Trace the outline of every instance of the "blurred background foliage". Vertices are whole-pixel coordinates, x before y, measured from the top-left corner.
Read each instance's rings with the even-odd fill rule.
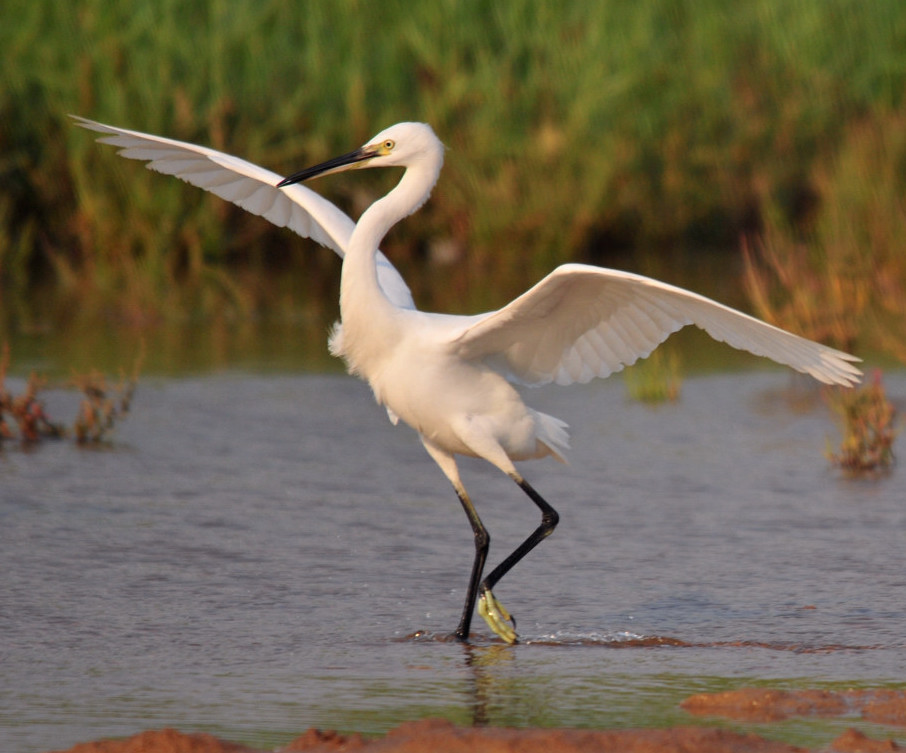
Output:
[[[637,0],[633,3],[517,0],[493,4],[473,0],[312,2],[213,0],[5,0],[0,11],[0,339],[11,339],[27,357],[40,360],[43,346],[102,351],[118,339],[159,338],[149,349],[149,368],[176,363],[194,351],[224,362],[245,347],[264,348],[274,360],[291,342],[316,341],[321,354],[326,321],[335,316],[339,263],[330,253],[168,176],[150,175],[68,122],[67,113],[219,148],[284,173],[348,150],[395,121],[429,121],[448,147],[446,168],[428,206],[392,231],[383,248],[401,269],[422,307],[464,312],[499,306],[565,260],[622,267],[684,284],[836,345],[903,357],[906,286],[906,5],[900,0]],[[320,181],[315,187],[355,216],[396,179],[376,171]]]

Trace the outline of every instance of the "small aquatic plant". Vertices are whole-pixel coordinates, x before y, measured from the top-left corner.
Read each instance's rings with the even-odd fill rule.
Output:
[[[681,386],[680,360],[675,350],[662,346],[647,357],[625,370],[624,381],[630,398],[648,404],[656,404],[666,402],[674,402],[679,398]]]
[[[137,380],[135,376],[128,379],[123,375],[115,388],[109,388],[103,374],[94,371],[86,375],[79,375],[73,378],[73,382],[84,394],[73,429],[78,444],[95,444],[106,440],[117,419],[126,415],[129,411]]]
[[[43,404],[38,398],[38,393],[46,381],[34,374],[29,377],[24,393],[15,396],[8,391],[5,385],[5,378],[9,360],[9,349],[5,344],[0,359],[0,440],[14,438],[17,432],[22,441],[28,443],[36,442],[42,437],[61,437],[66,431],[61,425],[51,422],[46,413]]]
[[[107,440],[116,420],[128,413],[136,385],[142,356],[138,355],[130,377],[122,375],[117,386],[109,390],[104,376],[96,371],[73,377],[70,383],[78,388],[84,395],[72,432],[78,444],[95,444]],[[19,438],[24,443],[34,443],[46,438],[62,438],[70,433],[63,424],[54,422],[48,417],[44,403],[39,397],[39,392],[47,386],[47,379],[32,372],[23,391],[20,395],[13,395],[6,386],[6,376],[9,364],[9,346],[4,344],[0,358],[0,440]]]
[[[828,388],[825,393],[827,403],[837,417],[841,427],[842,439],[839,451],[833,452],[829,446],[827,454],[832,463],[851,475],[860,476],[882,473],[890,469],[894,462],[893,444],[897,433],[896,422],[896,411],[886,395],[880,371],[876,371],[871,382],[860,387],[851,389]]]

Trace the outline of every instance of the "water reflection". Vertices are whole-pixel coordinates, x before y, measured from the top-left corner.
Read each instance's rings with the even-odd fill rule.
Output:
[[[0,312],[0,341],[10,344],[13,371],[23,375],[34,369],[53,376],[97,369],[110,375],[129,367],[143,348],[147,354],[143,368],[145,374],[174,376],[207,373],[225,370],[241,370],[262,373],[297,371],[339,373],[343,371],[342,363],[327,353],[327,333],[337,317],[336,305],[313,305],[290,316],[280,315],[259,318],[222,316],[159,322],[151,326],[129,328],[116,321],[95,318],[85,322],[74,318],[54,326],[25,329],[3,321]],[[670,338],[672,352],[693,354],[680,359],[687,373],[763,366],[756,357],[736,351],[692,329],[686,328]]]
[[[472,726],[487,726],[492,718],[489,706],[499,705],[499,698],[512,694],[513,679],[506,680],[506,668],[512,668],[517,656],[508,646],[501,645],[479,646],[463,643],[462,648],[465,665],[470,670]]]
[[[216,318],[165,323],[150,327],[129,329],[112,322],[92,322],[88,325],[72,324],[64,328],[32,332],[8,332],[5,339],[0,333],[0,341],[10,342],[13,369],[19,374],[35,369],[50,375],[60,375],[97,369],[110,375],[130,366],[142,348],[148,353],[142,370],[145,375],[184,375],[231,369],[242,369],[267,372],[305,369],[309,371],[342,371],[342,364],[327,353],[327,332],[336,315],[331,312],[313,312],[309,315],[289,319],[267,320]]]

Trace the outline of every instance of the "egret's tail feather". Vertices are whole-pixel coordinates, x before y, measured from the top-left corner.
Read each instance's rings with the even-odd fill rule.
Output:
[[[566,463],[565,453],[570,449],[568,424],[558,418],[536,411],[531,411],[537,427],[537,440],[546,447],[554,458],[561,462]]]

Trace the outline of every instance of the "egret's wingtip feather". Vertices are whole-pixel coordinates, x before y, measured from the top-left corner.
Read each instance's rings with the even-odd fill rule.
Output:
[[[109,130],[99,123],[90,119],[74,114],[69,114],[68,117],[74,121],[74,124],[81,127],[99,132],[109,132]]]
[[[810,341],[700,295],[641,275],[580,264],[568,264],[558,267],[542,281],[508,305],[472,323],[461,332],[455,344],[461,356],[494,364],[514,382],[532,385],[554,383],[565,385],[606,377],[652,352],[658,345],[683,326],[694,324],[707,332],[712,338],[814,376],[820,382],[850,386],[860,381],[859,357]],[[545,325],[543,336],[535,329],[541,320]]]

